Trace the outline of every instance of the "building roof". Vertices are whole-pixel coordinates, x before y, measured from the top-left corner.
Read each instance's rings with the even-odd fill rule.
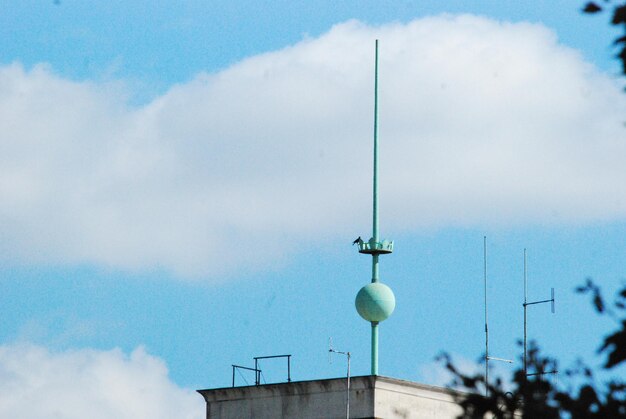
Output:
[[[207,403],[207,419],[254,418],[258,419],[293,418],[307,419],[320,418],[346,418],[347,408],[347,378],[342,378],[292,382],[286,383],[198,390]],[[381,376],[359,376],[350,378],[350,418],[401,418],[440,419],[455,418],[463,412],[456,401],[463,393],[444,388]]]

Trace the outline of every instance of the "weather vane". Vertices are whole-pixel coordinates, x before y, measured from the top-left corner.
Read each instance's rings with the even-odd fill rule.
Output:
[[[374,143],[373,176],[373,230],[372,237],[367,241],[363,241],[360,237],[355,240],[353,244],[358,244],[359,253],[372,255],[372,276],[371,283],[361,288],[356,297],[355,304],[359,315],[367,321],[371,322],[371,375],[378,375],[378,326],[380,322],[388,318],[395,309],[395,297],[391,289],[379,281],[379,255],[393,253],[393,241],[381,240],[379,235],[378,198],[378,39],[375,44],[374,120]]]

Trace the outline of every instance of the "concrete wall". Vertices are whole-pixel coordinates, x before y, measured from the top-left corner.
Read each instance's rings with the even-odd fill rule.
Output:
[[[375,394],[375,406],[374,417],[379,418],[430,419],[448,419],[457,418],[463,411],[455,401],[450,390],[442,388],[383,377],[376,377]]]
[[[346,383],[345,379],[318,380],[277,384],[216,389],[210,390],[199,390],[207,403],[207,419],[231,419],[240,418],[271,419],[282,418],[321,419],[346,418]],[[350,407],[350,418],[385,419],[405,418],[436,419],[454,419],[461,413],[461,409],[454,401],[451,392],[445,389],[377,376],[366,376],[351,378]]]

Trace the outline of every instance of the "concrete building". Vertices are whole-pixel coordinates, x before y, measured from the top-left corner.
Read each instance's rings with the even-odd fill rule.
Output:
[[[245,418],[264,419],[290,418],[313,419],[346,418],[347,383],[345,378],[331,379],[251,386],[198,390],[206,402],[206,419],[241,419]],[[463,412],[456,402],[453,395],[461,395],[450,390],[381,376],[360,376],[351,378],[350,391],[350,418],[373,419],[453,419]]]

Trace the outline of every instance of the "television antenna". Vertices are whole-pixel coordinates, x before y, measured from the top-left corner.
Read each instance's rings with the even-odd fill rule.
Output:
[[[484,307],[485,329],[485,357],[484,355],[485,363],[485,396],[489,396],[489,360],[509,363],[513,363],[512,360],[490,356],[489,353],[489,340],[488,317],[487,283],[487,241],[486,236],[483,237],[484,263]]]
[[[524,247],[524,301],[523,305],[524,313],[523,359],[523,364],[525,377],[549,374],[557,374],[558,370],[544,372],[544,371],[528,374],[527,355],[527,310],[528,306],[533,305],[547,303],[551,303],[551,313],[555,314],[555,289],[551,287],[551,297],[550,299],[531,302],[528,302],[527,297],[527,251]]]
[[[332,338],[329,338],[329,361],[330,359],[330,354],[334,353],[337,354],[343,355],[347,357],[347,379],[346,402],[346,418],[349,419],[350,415],[350,368],[351,354],[350,352],[346,352],[335,350],[332,345]]]

